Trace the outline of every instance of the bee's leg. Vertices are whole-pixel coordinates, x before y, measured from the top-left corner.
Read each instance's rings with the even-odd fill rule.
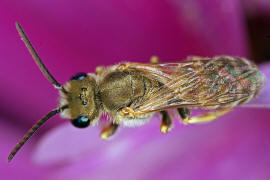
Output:
[[[113,135],[114,135],[119,126],[118,124],[113,123],[112,122],[109,126],[102,130],[101,134],[100,135],[101,139],[107,139]]]
[[[231,111],[233,109],[221,109],[223,110],[218,110],[214,112],[210,112],[200,115],[193,117],[187,120],[187,122],[183,121],[187,124],[191,124],[200,123],[208,122],[212,121],[221,116]]]
[[[101,66],[97,66],[95,70],[97,72],[95,73],[99,75],[103,72],[104,68]]]
[[[204,60],[209,60],[209,58],[197,56],[188,56],[187,59],[187,61],[196,61],[201,60],[199,61]]]
[[[188,108],[177,108],[179,114],[183,122],[187,124],[190,119],[190,112]]]
[[[155,64],[159,63],[159,59],[158,56],[151,56],[150,61],[150,63]]]
[[[166,133],[170,131],[172,128],[172,122],[171,117],[170,117],[168,112],[166,111],[161,111],[162,119],[161,123],[160,130],[162,133]]]

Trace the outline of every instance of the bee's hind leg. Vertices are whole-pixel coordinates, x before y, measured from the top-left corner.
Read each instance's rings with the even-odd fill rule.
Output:
[[[168,112],[166,111],[161,111],[162,119],[161,123],[160,130],[162,133],[168,133],[172,128],[172,121],[171,117],[170,117]]]
[[[208,112],[204,114],[189,118],[185,120],[184,121],[185,124],[190,124],[201,123],[208,122],[212,121],[225,114],[231,111],[233,109],[222,109],[212,112]]]
[[[114,135],[117,130],[119,126],[119,125],[112,122],[109,126],[102,130],[100,135],[101,139],[107,139],[112,136]]]
[[[177,110],[182,120],[185,124],[188,124],[188,122],[190,119],[190,110],[187,108],[177,108]]]

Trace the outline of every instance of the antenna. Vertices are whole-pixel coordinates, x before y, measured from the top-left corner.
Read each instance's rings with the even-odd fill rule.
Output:
[[[12,150],[8,157],[8,162],[10,162],[17,153],[27,141],[45,122],[52,117],[57,114],[62,112],[64,110],[68,108],[67,104],[66,106],[61,107],[51,111],[35,124],[32,127],[17,144]]]
[[[29,51],[33,58],[36,63],[42,72],[45,76],[56,88],[61,90],[62,92],[67,93],[67,92],[62,85],[55,80],[55,79],[48,70],[43,63],[41,59],[35,50],[27,36],[23,30],[21,26],[17,21],[16,24],[16,28],[19,34],[25,45]]]

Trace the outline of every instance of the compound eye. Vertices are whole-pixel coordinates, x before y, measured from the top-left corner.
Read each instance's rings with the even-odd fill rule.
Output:
[[[84,128],[88,126],[89,126],[90,122],[90,119],[86,116],[79,116],[78,118],[71,120],[72,124],[76,127],[80,128]]]
[[[85,73],[82,72],[78,73],[73,76],[72,76],[71,80],[82,80],[88,75]]]

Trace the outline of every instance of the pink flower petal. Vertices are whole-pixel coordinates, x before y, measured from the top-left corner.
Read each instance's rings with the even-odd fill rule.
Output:
[[[67,81],[70,76],[79,71],[93,72],[97,65],[110,65],[123,61],[148,62],[149,56],[158,55],[163,62],[178,61],[189,55],[211,56],[223,54],[227,55],[248,56],[245,26],[241,4],[237,1],[231,0],[217,1],[213,0],[191,1],[187,0],[179,1],[171,0],[165,1],[159,0],[153,1],[128,1],[124,0],[108,2],[95,0],[84,2],[51,1],[40,0],[36,1],[0,1],[1,39],[0,47],[1,59],[0,63],[1,103],[1,115],[18,127],[3,126],[3,132],[9,137],[18,137],[3,141],[3,154],[8,154],[13,145],[30,125],[57,105],[57,93],[39,71],[16,32],[14,22],[19,20],[51,73],[61,82]],[[173,131],[166,135],[160,134],[158,116],[154,117],[150,123],[140,128],[129,129],[124,127],[112,141],[101,141],[98,137],[98,128],[79,130],[67,125],[52,130],[42,138],[38,145],[33,158],[30,152],[33,147],[32,143],[27,144],[14,160],[18,165],[11,173],[8,165],[1,167],[1,177],[8,179],[22,178],[33,179],[133,179],[269,179],[270,175],[268,169],[270,165],[269,152],[270,148],[269,139],[270,125],[268,119],[269,111],[264,109],[237,109],[219,120],[208,124],[185,127],[176,123]],[[46,124],[45,129],[54,125],[56,121],[52,120]],[[34,160],[35,166],[28,161],[30,157]]]
[[[22,149],[20,153],[15,157],[11,163],[8,163],[7,159],[10,152],[15,145],[14,142],[18,141],[21,136],[22,133],[24,133],[20,128],[16,127],[16,124],[14,124],[10,123],[7,119],[1,118],[0,119],[0,132],[1,130],[0,139],[1,143],[0,144],[0,152],[1,156],[0,161],[1,164],[0,169],[1,179],[10,179],[8,180],[17,179],[40,179],[45,177],[47,172],[48,172],[46,168],[38,167],[31,162],[30,158],[32,155],[32,151],[36,138],[32,138],[30,142]]]
[[[66,127],[59,127],[59,132],[47,135],[44,139],[45,144],[40,146],[36,155],[41,163],[54,162],[53,159],[59,155],[70,161],[63,166],[58,166],[57,171],[53,173],[51,177],[55,179],[72,179],[76,178],[87,179],[103,179],[107,177],[125,179],[169,179],[173,178],[190,179],[196,179],[200,178],[205,179],[245,179],[249,177],[263,179],[269,178],[270,174],[267,170],[270,165],[270,158],[268,155],[270,148],[270,144],[268,140],[270,133],[270,124],[268,120],[269,110],[258,110],[238,109],[233,112],[225,116],[214,122],[201,125],[195,125],[182,128],[177,125],[172,132],[164,136],[159,131],[159,121],[157,117],[153,118],[151,123],[140,128],[132,129],[124,129],[111,141],[105,141],[97,140],[96,134],[96,130],[88,128],[89,132],[76,132]],[[60,132],[65,136],[65,139],[56,139]],[[71,153],[75,151],[81,151],[83,154]],[[45,160],[41,158],[41,156],[45,156]],[[70,145],[66,144],[70,141]]]

